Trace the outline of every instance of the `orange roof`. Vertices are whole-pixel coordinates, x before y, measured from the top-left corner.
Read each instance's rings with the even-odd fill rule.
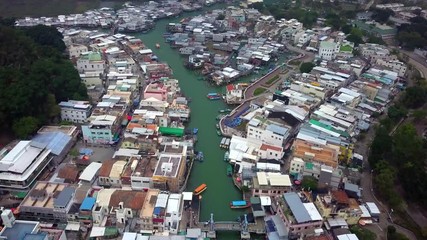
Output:
[[[130,208],[133,210],[140,210],[142,207],[145,200],[146,194],[146,192],[141,191],[121,190],[116,190],[111,196],[109,204],[109,207],[118,207],[120,202],[123,202],[124,207],[126,208]]]
[[[107,160],[103,162],[101,167],[99,171],[99,176],[102,177],[109,177],[112,167],[116,161],[117,160]]]
[[[157,129],[157,125],[155,124],[147,124],[146,128],[151,130],[156,131]]]
[[[142,125],[137,123],[132,123],[132,122],[128,124],[127,127],[128,130],[133,130],[133,128],[142,128]]]
[[[336,201],[337,203],[342,204],[347,204],[349,203],[349,199],[347,194],[343,191],[342,190],[339,190],[335,191],[331,191],[332,199]]]
[[[262,144],[260,148],[261,150],[265,151],[269,149],[276,151],[280,151],[279,152],[283,150],[283,148],[281,147],[274,146],[266,144]]]
[[[66,164],[60,169],[58,173],[58,177],[67,180],[74,181],[77,179],[79,171],[77,167],[73,164]]]
[[[294,151],[294,156],[297,157],[304,159],[313,159],[313,161],[318,162],[325,164],[329,166],[336,167],[338,166],[338,151],[335,149],[327,146],[323,146],[319,147],[312,144],[303,140],[298,139],[296,140],[295,140],[293,145]]]

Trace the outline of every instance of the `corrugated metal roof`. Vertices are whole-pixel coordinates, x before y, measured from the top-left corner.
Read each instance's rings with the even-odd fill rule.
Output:
[[[294,216],[297,223],[301,223],[311,221],[311,218],[301,200],[297,194],[293,192],[289,192],[291,193],[286,193],[284,194],[284,198],[291,211]]]
[[[274,133],[278,134],[282,136],[285,136],[289,130],[288,128],[283,127],[273,124],[271,124],[266,127],[266,130],[272,131]]]
[[[65,187],[60,193],[56,199],[54,199],[54,206],[57,207],[65,208],[69,202],[72,198],[75,191],[76,190],[72,187]]]
[[[52,153],[59,156],[67,144],[71,141],[72,137],[68,135],[61,132],[47,132],[49,133],[44,133],[38,134],[31,140],[34,142],[42,144],[46,144],[46,146]]]

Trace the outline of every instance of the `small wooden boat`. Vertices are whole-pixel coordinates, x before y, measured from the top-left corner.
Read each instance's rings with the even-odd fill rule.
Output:
[[[155,45],[158,50],[160,48],[160,44],[159,43],[155,43],[157,44]]]
[[[217,134],[218,136],[222,136],[222,134],[220,130],[217,130]]]
[[[227,167],[227,176],[230,176],[231,177],[233,173],[233,170],[231,164],[228,164]]]
[[[227,152],[229,151],[225,152],[224,157],[224,161],[228,161],[229,159],[229,152]]]

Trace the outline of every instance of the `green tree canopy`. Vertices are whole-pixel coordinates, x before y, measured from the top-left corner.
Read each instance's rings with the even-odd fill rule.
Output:
[[[315,65],[311,62],[305,62],[301,64],[299,70],[300,68],[300,72],[303,73],[307,73],[311,72],[311,71],[314,67]]]
[[[75,98],[79,100],[87,99],[86,86],[82,83],[78,73],[70,61],[63,56],[62,52],[65,48],[61,34],[54,28],[42,26],[38,26],[22,29],[17,29],[10,27],[0,25],[0,122],[1,130],[13,129],[17,136],[25,136],[31,133],[32,128],[24,128],[19,124],[24,122],[37,123],[30,126],[45,124],[56,117],[60,113],[57,102]]]
[[[38,130],[39,124],[39,120],[33,117],[29,116],[28,117],[24,117],[19,119],[13,123],[13,130],[17,137],[21,139],[28,139],[29,136]]]

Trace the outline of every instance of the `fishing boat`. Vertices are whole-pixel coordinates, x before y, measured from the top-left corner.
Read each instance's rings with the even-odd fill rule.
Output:
[[[217,130],[217,134],[218,136],[222,136],[222,134],[220,130]]]
[[[206,184],[202,184],[196,188],[193,193],[195,194],[193,195],[199,195],[207,189],[207,185]]]
[[[158,50],[160,48],[160,44],[159,43],[155,43],[157,44],[155,45]]]
[[[199,151],[201,152],[198,152],[195,158],[197,160],[200,162],[203,162],[204,160],[204,156],[203,152]]]
[[[229,151],[226,151],[224,155],[224,161],[228,161],[229,159]]]
[[[202,81],[205,80],[204,77],[200,77],[196,79]]]
[[[218,123],[216,125],[216,129],[220,129],[220,127]]]
[[[209,93],[207,96],[208,99],[213,100],[217,100],[221,99],[222,95],[221,97],[221,94],[215,93]]]
[[[232,166],[233,165],[229,164],[227,166],[227,176],[232,176],[233,171]]]
[[[240,209],[247,208],[251,206],[250,202],[241,200],[242,201],[232,201],[230,204],[230,208],[235,209]]]
[[[231,112],[231,109],[222,109],[218,111],[221,113],[227,113]]]

